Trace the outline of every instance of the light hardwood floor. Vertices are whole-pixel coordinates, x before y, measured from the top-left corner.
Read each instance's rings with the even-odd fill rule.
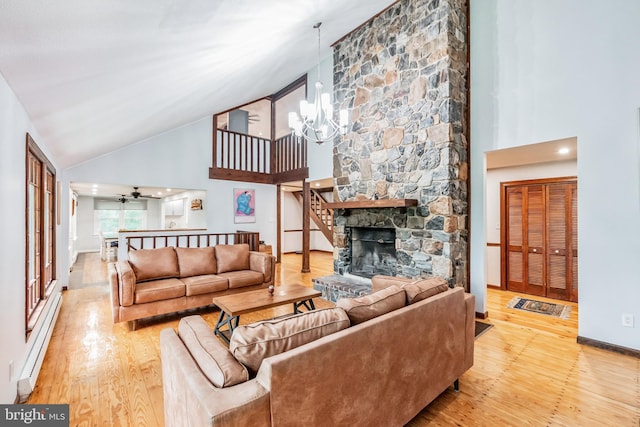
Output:
[[[413,419],[408,426],[640,426],[640,359],[576,344],[578,305],[572,304],[571,319],[562,320],[505,308],[506,304],[515,294],[489,289],[488,294],[489,322],[495,325],[476,340],[474,366],[460,378],[461,391],[457,394],[451,387]],[[71,426],[164,426],[162,382],[159,347],[159,332],[164,328],[177,326],[179,316],[168,316],[141,322],[137,331],[130,331],[126,324],[112,324],[107,286],[99,283],[106,281],[106,268],[97,254],[89,254],[84,262],[83,280],[96,281],[64,292],[62,309],[34,392],[28,403],[70,403]],[[311,273],[300,274],[300,255],[287,255],[277,269],[277,283],[299,283],[312,287],[311,278],[332,273],[331,254],[316,252],[311,257]],[[289,307],[278,307],[242,317],[241,323],[288,313]],[[213,327],[218,311],[211,310],[201,314]],[[316,307],[330,306],[327,301],[316,299]]]

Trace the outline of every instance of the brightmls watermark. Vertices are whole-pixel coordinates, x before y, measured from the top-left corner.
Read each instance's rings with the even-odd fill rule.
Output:
[[[26,426],[49,427],[69,427],[69,404],[15,404],[13,405],[0,405],[0,426]]]

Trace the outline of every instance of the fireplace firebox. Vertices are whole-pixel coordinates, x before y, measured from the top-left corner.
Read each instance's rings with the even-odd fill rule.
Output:
[[[354,275],[370,278],[378,274],[388,275],[393,276],[397,276],[396,239],[396,228],[352,227],[350,247],[351,251],[351,263],[349,268],[349,272]]]

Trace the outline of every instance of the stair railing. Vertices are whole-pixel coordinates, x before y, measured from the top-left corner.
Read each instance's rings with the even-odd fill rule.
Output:
[[[316,190],[311,190],[311,194],[310,207],[316,214],[323,224],[331,231],[333,230],[333,209],[331,209],[324,207],[324,199]]]

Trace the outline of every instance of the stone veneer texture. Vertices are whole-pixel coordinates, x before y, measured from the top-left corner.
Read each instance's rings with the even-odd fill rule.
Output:
[[[460,0],[404,0],[395,4],[338,42],[334,47],[334,98],[338,108],[349,108],[351,128],[346,136],[334,142],[334,201],[385,199],[417,199],[419,203],[417,208],[336,210],[334,238],[334,270],[340,274],[349,262],[348,243],[350,226],[387,226],[396,228],[396,244],[399,267],[398,275],[409,277],[442,276],[453,285],[465,285],[467,272],[468,204],[467,194],[468,154],[465,112],[467,108],[467,4]]]

